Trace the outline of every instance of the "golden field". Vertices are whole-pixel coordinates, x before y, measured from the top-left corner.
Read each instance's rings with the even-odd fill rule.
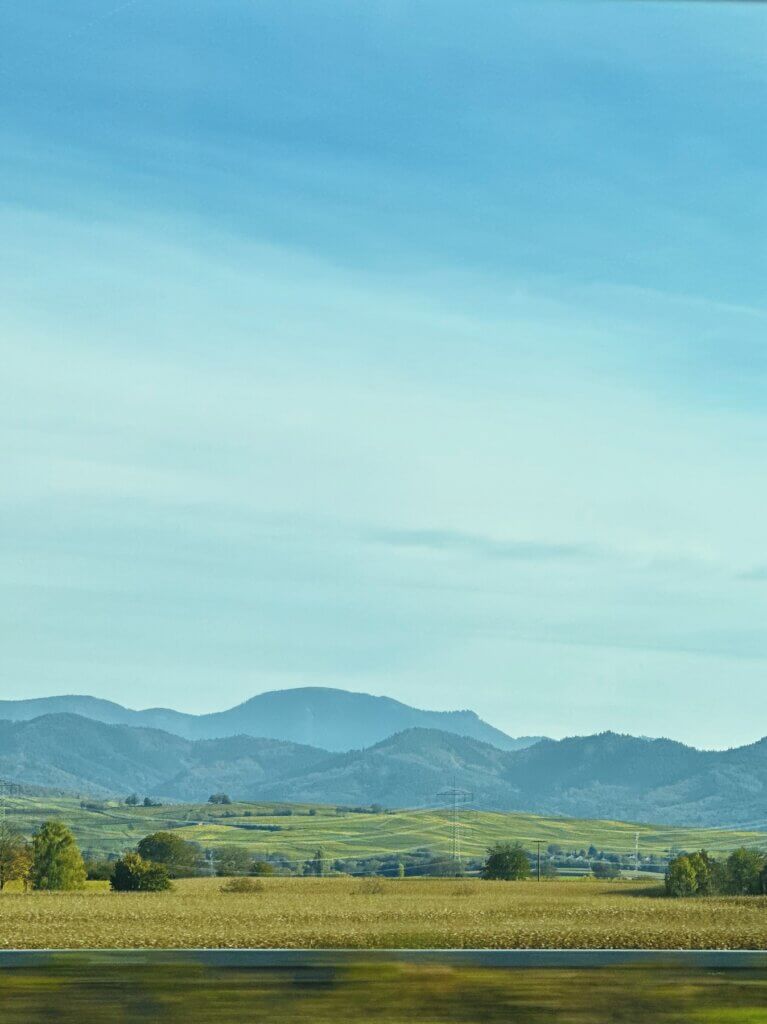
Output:
[[[486,882],[479,880],[358,879],[342,878],[264,878],[261,890],[249,895],[221,893],[221,878],[178,880],[169,894],[111,893],[105,883],[90,883],[84,892],[23,894],[10,891],[0,894],[0,948],[200,947],[205,948],[269,947],[308,948],[697,948],[767,949],[767,897],[676,899],[660,898],[657,882],[599,882],[593,879],[516,882]]]

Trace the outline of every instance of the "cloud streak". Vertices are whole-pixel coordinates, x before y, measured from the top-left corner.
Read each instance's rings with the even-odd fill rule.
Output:
[[[500,539],[475,533],[452,530],[423,528],[425,529],[383,529],[371,531],[367,536],[372,543],[403,549],[417,549],[422,551],[455,555],[467,555],[502,561],[544,562],[576,559],[591,560],[598,558],[598,553],[588,546],[568,543]]]

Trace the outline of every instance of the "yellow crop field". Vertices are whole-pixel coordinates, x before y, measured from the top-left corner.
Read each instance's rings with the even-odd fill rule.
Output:
[[[598,882],[592,879],[515,882],[486,882],[479,880],[360,879],[354,878],[267,878],[252,895],[223,893],[221,878],[178,880],[170,894],[112,893],[104,883],[90,883],[85,891],[70,893],[3,893],[0,897],[0,948],[192,947],[223,948],[251,947],[328,948],[746,948],[767,949],[767,897],[676,899],[659,898],[657,882]]]

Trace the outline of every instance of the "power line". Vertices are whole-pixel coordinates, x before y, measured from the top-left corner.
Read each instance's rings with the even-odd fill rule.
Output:
[[[473,799],[473,793],[468,790],[458,787],[454,776],[453,785],[442,790],[437,793],[437,798],[448,798],[452,803],[452,857],[455,873],[460,875],[461,871],[460,824],[458,817],[458,806],[465,807],[468,802]]]

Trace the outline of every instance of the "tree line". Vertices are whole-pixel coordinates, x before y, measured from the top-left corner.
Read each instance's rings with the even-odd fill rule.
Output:
[[[134,849],[111,861],[85,861],[70,829],[60,820],[45,821],[29,840],[8,822],[0,819],[0,891],[9,882],[20,881],[25,891],[32,889],[70,890],[83,888],[88,878],[108,880],[113,891],[161,892],[170,888],[174,878],[214,874],[224,877],[252,875],[263,876],[286,871],[276,855],[260,860],[241,846],[230,844],[207,852],[170,831],[158,831],[142,838]],[[741,847],[720,861],[705,851],[680,854],[669,861],[665,877],[666,895],[673,897],[767,894],[767,855]],[[480,877],[487,880],[521,880],[531,877],[532,855],[519,843],[506,842],[489,847],[485,861],[478,865]],[[342,872],[340,862],[328,860],[320,847],[301,865],[300,874],[316,876]],[[451,859],[423,858],[418,873],[455,874]],[[618,865],[595,861],[593,873],[606,878],[619,873]],[[404,862],[392,860],[390,873],[403,878],[407,871]],[[549,874],[543,862],[541,874]]]
[[[665,885],[667,896],[676,897],[719,895],[767,895],[767,857],[760,852],[742,847],[732,852],[725,860],[717,860],[704,850],[694,853],[680,854],[669,862],[665,877]]]

